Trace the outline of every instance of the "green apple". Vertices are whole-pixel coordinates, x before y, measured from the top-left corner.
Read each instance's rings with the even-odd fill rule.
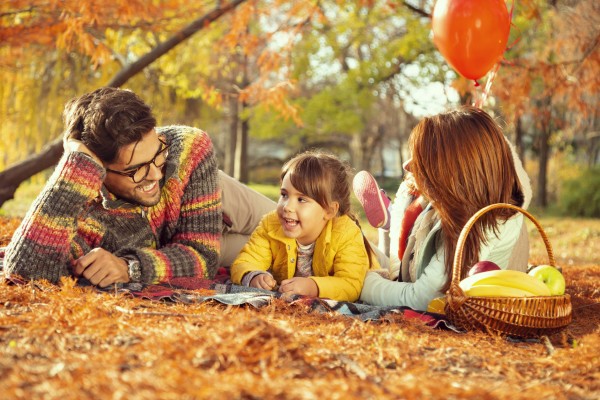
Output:
[[[563,295],[565,291],[565,281],[563,276],[561,272],[556,268],[550,265],[538,265],[529,271],[528,274],[536,278],[544,283],[549,289],[551,295]]]

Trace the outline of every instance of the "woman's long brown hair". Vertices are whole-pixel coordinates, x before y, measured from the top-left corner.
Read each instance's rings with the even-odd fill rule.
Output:
[[[417,186],[421,193],[429,200],[441,219],[442,240],[445,250],[445,268],[448,278],[443,292],[449,287],[454,255],[458,238],[463,227],[471,216],[483,207],[495,203],[507,203],[519,206],[523,204],[523,193],[515,170],[512,153],[498,124],[485,111],[472,107],[463,107],[459,109],[423,119],[413,130],[410,139],[412,158],[410,168]],[[478,261],[480,245],[485,242],[485,231],[491,229],[497,232],[499,220],[504,220],[515,213],[511,210],[498,209],[481,217],[470,232],[463,250],[463,264],[461,268],[461,276],[465,275],[469,267]]]

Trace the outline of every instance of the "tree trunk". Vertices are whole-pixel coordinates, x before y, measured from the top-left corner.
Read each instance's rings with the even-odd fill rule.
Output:
[[[119,87],[132,77],[141,71],[147,66],[195,33],[206,27],[223,15],[233,10],[247,0],[235,0],[224,5],[220,5],[212,11],[197,19],[175,34],[169,39],[156,47],[133,63],[125,67],[120,71],[108,82],[106,86]],[[8,200],[12,199],[16,190],[21,183],[36,174],[57,163],[63,152],[61,137],[51,142],[39,153],[30,156],[25,160],[10,166],[0,173],[0,207]]]
[[[249,183],[248,158],[249,128],[250,124],[248,116],[245,116],[242,120],[241,126],[241,130],[239,138],[238,147],[237,160],[236,167],[240,168],[237,172],[238,179],[243,183]],[[242,106],[244,111],[247,107],[247,104],[243,102]]]
[[[248,158],[249,132],[250,126],[248,108],[248,103],[244,100],[241,105],[242,111],[241,129],[237,144],[236,159],[236,176],[239,181],[243,183],[249,183]],[[250,85],[250,80],[248,74],[248,56],[243,56],[241,63],[243,70],[241,89],[244,90]]]
[[[381,125],[375,126],[368,126],[366,135],[365,133],[353,137],[353,140],[358,140],[359,144],[355,144],[359,150],[359,159],[358,168],[369,171],[374,175],[376,175],[378,171],[373,170],[375,166],[373,161],[375,160],[377,148],[381,143],[383,136],[385,132],[385,128]]]
[[[543,208],[547,207],[548,203],[547,194],[547,175],[550,147],[549,143],[550,139],[551,124],[548,122],[543,122],[540,136],[539,155],[539,169],[538,176],[537,199],[537,204]]]
[[[238,137],[239,113],[239,105],[237,96],[230,96],[230,110],[229,139],[226,146],[227,150],[225,154],[225,172],[229,175],[237,178],[236,173],[235,162]]]
[[[525,163],[525,151],[523,143],[523,139],[524,135],[522,124],[522,116],[517,116],[515,127],[515,146],[519,157],[523,164]]]

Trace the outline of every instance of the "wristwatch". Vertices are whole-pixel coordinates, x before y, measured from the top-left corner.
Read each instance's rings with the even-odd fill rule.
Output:
[[[128,265],[128,269],[129,281],[132,282],[140,282],[141,280],[141,267],[140,263],[138,259],[133,257],[124,257],[124,258]]]

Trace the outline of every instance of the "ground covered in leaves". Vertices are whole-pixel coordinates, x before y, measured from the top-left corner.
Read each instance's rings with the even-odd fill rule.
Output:
[[[192,305],[155,302],[76,287],[72,280],[66,280],[61,287],[40,283],[15,286],[0,282],[0,397],[30,399],[132,398],[137,399],[456,399],[600,399],[600,221],[542,219],[559,264],[563,269],[573,304],[573,322],[565,332],[552,336],[548,342],[514,342],[480,333],[459,334],[451,331],[429,328],[416,321],[393,315],[382,321],[366,323],[336,314],[317,314],[279,300],[261,309],[207,303]],[[6,244],[19,221],[0,218],[0,245]],[[545,248],[532,234],[532,262],[542,263],[548,259]]]

